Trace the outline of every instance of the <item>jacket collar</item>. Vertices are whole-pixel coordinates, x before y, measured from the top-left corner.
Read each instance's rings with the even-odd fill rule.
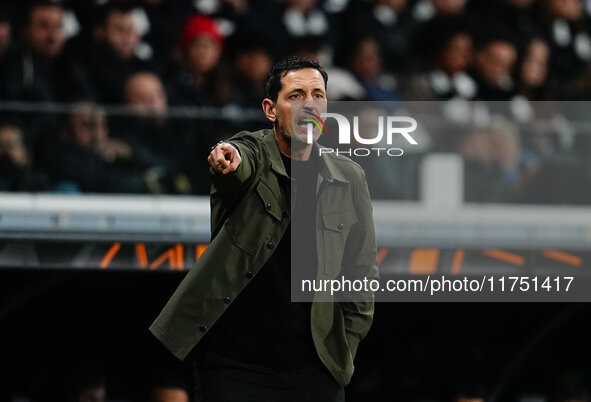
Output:
[[[286,171],[282,160],[277,141],[275,135],[274,130],[270,129],[266,129],[263,138],[263,142],[269,154],[271,162],[271,167],[273,171],[286,178],[289,178]]]
[[[281,157],[274,130],[270,129],[266,129],[263,137],[263,141],[269,154],[271,161],[271,168],[277,173],[284,177],[288,177]],[[324,180],[331,182],[336,181],[345,183],[349,182],[344,176],[331,155],[324,153],[319,158],[321,162],[320,174]],[[316,142],[314,142],[312,152],[319,156],[321,147],[317,142]]]

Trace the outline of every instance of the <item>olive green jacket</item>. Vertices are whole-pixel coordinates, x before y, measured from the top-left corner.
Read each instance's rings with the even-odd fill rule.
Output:
[[[268,260],[290,223],[290,180],[286,173],[273,130],[268,129],[251,133],[242,131],[228,141],[238,149],[243,160],[236,171],[225,175],[212,171],[211,210],[212,241],[181,283],[149,330],[178,358],[183,360]],[[317,189],[317,222],[318,280],[340,278],[342,274],[350,278],[377,278],[376,246],[371,204],[363,170],[358,164],[342,156],[322,154]],[[329,292],[315,292],[311,310],[312,337],[319,357],[341,386],[348,384],[354,371],[353,361],[358,345],[370,328],[374,311],[373,294],[367,293],[353,301],[335,301]],[[315,143],[313,152],[318,152],[319,146]]]

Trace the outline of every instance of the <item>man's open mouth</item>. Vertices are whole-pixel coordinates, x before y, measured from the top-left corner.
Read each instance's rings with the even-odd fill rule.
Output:
[[[295,122],[297,126],[302,127],[304,127],[308,125],[309,124],[313,124],[313,123],[312,119],[309,116],[303,115],[297,117]]]

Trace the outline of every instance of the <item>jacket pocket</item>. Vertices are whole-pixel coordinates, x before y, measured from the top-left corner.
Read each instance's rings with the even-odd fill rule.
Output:
[[[342,257],[344,253],[346,242],[352,226],[356,224],[358,220],[355,210],[346,211],[322,216],[323,227],[322,234],[324,258],[324,274],[332,276],[337,275],[341,269]]]
[[[263,245],[272,233],[276,223],[281,221],[282,215],[282,210],[279,202],[270,187],[262,179],[257,185],[254,191],[250,192],[226,221],[225,226],[235,245],[252,255]]]
[[[256,189],[256,191],[262,202],[264,206],[267,213],[274,217],[277,221],[281,221],[282,215],[282,211],[281,207],[272,190],[264,181],[260,181]]]

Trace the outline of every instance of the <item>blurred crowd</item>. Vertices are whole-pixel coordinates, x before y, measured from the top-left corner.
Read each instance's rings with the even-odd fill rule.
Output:
[[[105,372],[98,365],[88,362],[72,361],[67,368],[59,371],[49,384],[45,384],[36,391],[32,391],[28,394],[16,393],[7,396],[6,401],[17,402],[187,402],[199,402],[199,398],[194,395],[194,380],[190,378],[190,370],[178,367],[155,366],[142,373],[144,376],[141,381],[131,381],[116,393],[111,389]],[[379,395],[376,390],[364,390],[355,383],[347,388],[352,400],[366,402],[377,397],[379,401],[401,400],[411,402],[484,402],[488,400],[509,400],[517,402],[591,402],[591,395],[586,387],[580,384],[582,380],[565,377],[558,380],[559,384],[553,390],[546,392],[519,392],[508,399],[493,396],[483,383],[478,380],[465,381],[460,380],[447,391],[439,391],[441,395],[437,397],[427,397],[419,395],[433,393],[428,390],[419,391],[414,397],[398,397],[400,391],[390,390],[389,395]]]
[[[275,60],[292,54],[317,59],[329,70],[328,96],[330,100],[393,101],[455,100],[516,102],[522,109],[525,102],[591,99],[591,1],[581,0],[185,0],[69,0],[12,2],[0,4],[0,191],[105,192],[191,194],[207,194],[209,183],[204,159],[212,143],[250,126],[219,116],[219,108],[260,109],[267,74]],[[508,152],[510,161],[532,160],[518,135],[497,136],[488,131],[461,141],[455,150],[488,172],[493,151]],[[494,165],[504,178],[515,179],[515,163],[507,170],[505,161]],[[171,118],[172,111],[185,111],[196,118]],[[535,144],[534,151],[544,153],[543,144]],[[250,124],[260,129],[261,121]],[[49,106],[71,105],[53,109]]]

